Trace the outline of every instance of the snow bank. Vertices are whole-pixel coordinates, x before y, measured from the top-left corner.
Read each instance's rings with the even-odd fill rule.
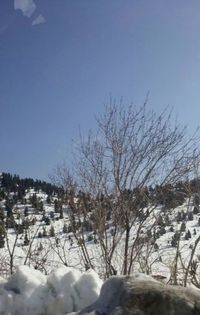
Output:
[[[94,271],[89,271],[82,273],[72,268],[64,267],[57,269],[47,276],[44,275],[38,271],[25,266],[19,266],[16,272],[6,283],[0,283],[0,315],[62,315],[66,313],[77,311],[81,308],[85,307],[94,302],[98,298],[102,284],[102,282]]]

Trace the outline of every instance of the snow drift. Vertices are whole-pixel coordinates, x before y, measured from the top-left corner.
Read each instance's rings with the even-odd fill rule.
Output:
[[[93,303],[98,298],[102,284],[102,282],[96,273],[92,270],[82,273],[72,268],[66,267],[59,268],[47,276],[36,270],[32,269],[27,266],[19,266],[16,272],[7,282],[0,281],[0,315],[61,315],[79,310]]]

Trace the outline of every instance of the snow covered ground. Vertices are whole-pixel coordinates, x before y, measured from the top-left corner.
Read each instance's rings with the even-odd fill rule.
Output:
[[[17,269],[15,274],[6,281],[0,280],[0,315],[63,315],[66,313],[77,311],[91,304],[96,301],[99,295],[102,284],[102,281],[94,271],[89,271],[82,273],[72,268],[63,267],[55,270],[47,276],[36,270],[32,269],[27,266],[20,266]]]
[[[17,223],[24,219],[32,220],[36,219],[35,225],[30,225],[27,233],[30,241],[29,245],[24,245],[24,233],[19,235],[14,250],[13,262],[14,271],[17,266],[25,264],[40,271],[44,274],[48,274],[57,267],[68,266],[73,267],[83,272],[86,268],[80,247],[72,232],[63,233],[63,225],[70,226],[69,209],[65,206],[63,213],[64,217],[60,219],[59,214],[54,212],[54,205],[46,202],[46,194],[39,192],[37,196],[43,203],[45,215],[52,219],[49,226],[42,219],[43,215],[41,212],[35,213],[32,209],[30,204],[16,204],[15,217],[19,214],[20,219],[16,219]],[[135,261],[134,272],[138,271],[155,275],[159,274],[165,276],[168,282],[174,264],[174,260],[176,253],[176,247],[172,247],[171,242],[175,231],[179,231],[182,223],[177,221],[176,217],[179,212],[185,212],[192,211],[193,206],[189,204],[187,199],[185,204],[174,209],[163,212],[161,207],[157,207],[153,213],[153,217],[146,221],[141,236],[145,234],[148,229],[159,215],[163,216],[168,213],[171,224],[165,226],[165,233],[159,236],[156,242],[159,248],[155,249],[152,245],[148,248],[149,244],[140,250],[140,261]],[[196,240],[200,234],[199,217],[200,213],[193,215],[193,220],[186,220],[186,231],[181,233],[180,245],[181,259],[181,263],[187,266],[192,250]],[[104,263],[101,250],[101,245],[93,240],[88,240],[88,236],[93,234],[92,230],[91,232],[85,232],[85,243],[93,265],[96,271],[103,280],[104,274]],[[0,257],[0,263],[1,277],[7,278],[10,266],[10,257],[6,243],[4,248],[1,248]],[[123,261],[124,245],[124,235],[120,241],[113,256],[113,264],[118,274],[120,274]],[[8,241],[10,249],[12,250],[16,240],[16,234],[13,229],[8,229]],[[111,234],[112,226],[112,222],[108,221],[108,245],[112,242]],[[200,246],[198,244],[194,258],[199,261]],[[55,232],[55,237],[49,237],[49,231],[53,225]],[[134,240],[136,228],[134,225],[131,231],[131,239]],[[45,228],[47,236],[41,238],[37,236],[39,232],[43,233]],[[184,235],[189,229],[192,237],[186,240]],[[34,194],[34,190],[30,190],[26,194],[27,199]],[[25,207],[29,207],[28,216],[24,217],[24,211]],[[173,232],[170,230],[173,225]],[[148,259],[148,266],[146,263]],[[54,213],[53,217],[50,216]]]

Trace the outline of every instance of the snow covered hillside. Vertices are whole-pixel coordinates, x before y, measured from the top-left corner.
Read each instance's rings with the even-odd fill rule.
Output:
[[[199,254],[200,246],[200,221],[199,198],[197,194],[183,200],[181,205],[166,208],[161,205],[145,205],[137,217],[133,217],[129,234],[127,265],[131,268],[124,271],[125,252],[127,241],[127,232],[122,223],[118,220],[108,211],[105,216],[100,212],[101,216],[95,217],[96,213],[92,207],[88,206],[88,213],[78,211],[84,209],[84,204],[81,195],[73,200],[75,207],[73,212],[67,202],[61,202],[58,193],[48,194],[40,189],[29,188],[24,191],[23,199],[14,202],[17,192],[10,191],[1,197],[0,206],[0,219],[1,223],[0,236],[0,263],[1,277],[6,279],[16,270],[17,266],[26,265],[40,271],[45,275],[49,274],[56,268],[66,266],[76,268],[82,272],[91,269],[95,270],[101,278],[105,279],[111,275],[129,274],[140,272],[153,275],[157,278],[163,278],[166,282],[182,284],[191,283],[198,287],[200,273],[199,268],[200,258]]]

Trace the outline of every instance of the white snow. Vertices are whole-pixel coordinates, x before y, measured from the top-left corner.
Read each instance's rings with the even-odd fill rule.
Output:
[[[43,314],[50,315],[62,315],[69,312],[78,311],[80,308],[85,307],[96,301],[99,295],[102,284],[102,282],[94,271],[88,271],[84,273],[68,267],[63,267],[56,270],[47,276],[36,270],[32,269],[27,266],[18,266],[16,272],[6,283],[0,281],[0,315],[39,315]]]

